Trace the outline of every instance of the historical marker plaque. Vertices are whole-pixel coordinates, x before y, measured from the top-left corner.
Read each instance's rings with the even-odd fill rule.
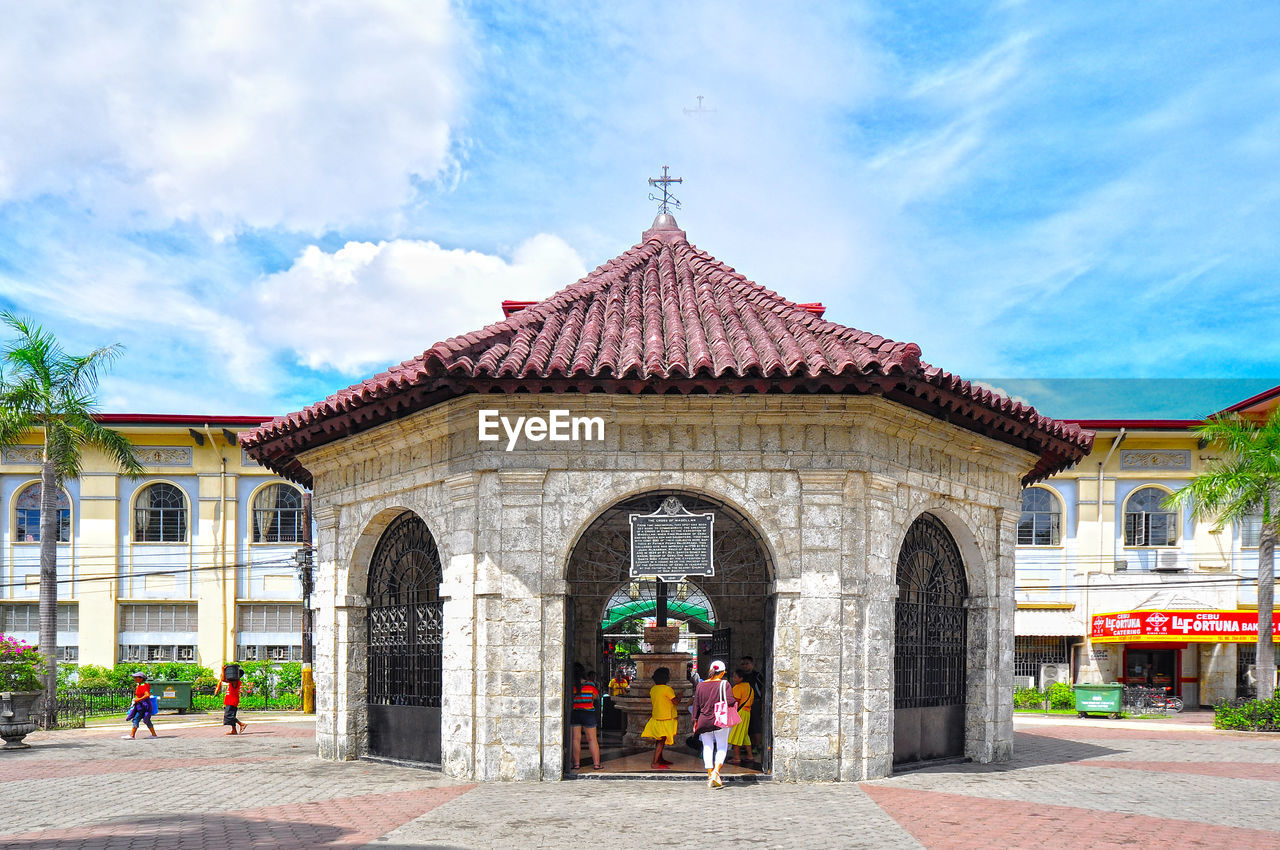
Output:
[[[631,536],[630,578],[656,577],[665,581],[676,582],[688,576],[713,576],[713,533],[714,513],[695,514],[687,511],[676,497],[670,497],[652,514],[633,514],[629,516]]]

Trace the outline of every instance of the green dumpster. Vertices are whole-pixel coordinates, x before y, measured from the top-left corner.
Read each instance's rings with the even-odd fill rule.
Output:
[[[151,683],[151,694],[157,698],[159,709],[177,709],[180,714],[193,708],[192,693],[192,682],[184,681],[156,681]]]
[[[1105,713],[1112,718],[1118,717],[1121,707],[1123,685],[1119,683],[1109,683],[1105,684],[1076,684],[1073,689],[1076,710],[1081,718],[1090,713]]]

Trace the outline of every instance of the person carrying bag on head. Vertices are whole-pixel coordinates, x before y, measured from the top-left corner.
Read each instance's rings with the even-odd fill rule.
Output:
[[[730,730],[741,721],[737,711],[737,701],[724,678],[726,667],[724,661],[716,660],[710,664],[709,676],[698,685],[694,695],[692,712],[695,732],[702,742],[704,766],[708,775],[708,787],[715,789],[723,787],[720,771],[726,757]]]

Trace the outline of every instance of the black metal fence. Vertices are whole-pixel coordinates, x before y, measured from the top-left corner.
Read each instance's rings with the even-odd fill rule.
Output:
[[[54,729],[66,729],[85,728],[88,714],[88,701],[84,696],[64,691],[57,695]],[[42,710],[37,714],[37,721],[41,729],[48,729],[46,713]]]

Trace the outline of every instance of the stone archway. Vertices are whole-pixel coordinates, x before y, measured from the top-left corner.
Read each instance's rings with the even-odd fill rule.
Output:
[[[566,577],[566,670],[576,662],[605,675],[607,637],[601,627],[620,606],[619,589],[633,584],[637,615],[652,611],[652,591],[644,581],[630,579],[630,514],[651,514],[671,495],[679,499],[685,509],[695,513],[713,512],[716,518],[713,531],[715,576],[693,577],[681,586],[670,586],[669,615],[673,621],[687,621],[699,628],[698,653],[704,668],[713,656],[728,662],[731,671],[742,656],[751,655],[764,675],[763,698],[754,716],[759,717],[763,756],[756,756],[768,771],[772,732],[770,660],[773,646],[774,570],[769,551],[754,523],[732,505],[705,494],[666,487],[625,498],[601,512],[580,536],[570,554]],[[707,604],[696,605],[696,598],[704,594]],[[671,672],[683,678],[683,670]]]
[[[437,765],[441,764],[441,722],[443,638],[443,605],[439,591],[442,574],[440,555],[434,538],[424,521],[410,510],[398,515],[381,535],[370,559],[367,582],[367,666],[366,707],[368,719],[368,755]]]
[[[922,513],[910,526],[899,550],[896,573],[898,596],[895,605],[894,674],[894,766],[965,756],[968,628],[966,603],[970,593],[960,549],[944,522],[934,514]]]

